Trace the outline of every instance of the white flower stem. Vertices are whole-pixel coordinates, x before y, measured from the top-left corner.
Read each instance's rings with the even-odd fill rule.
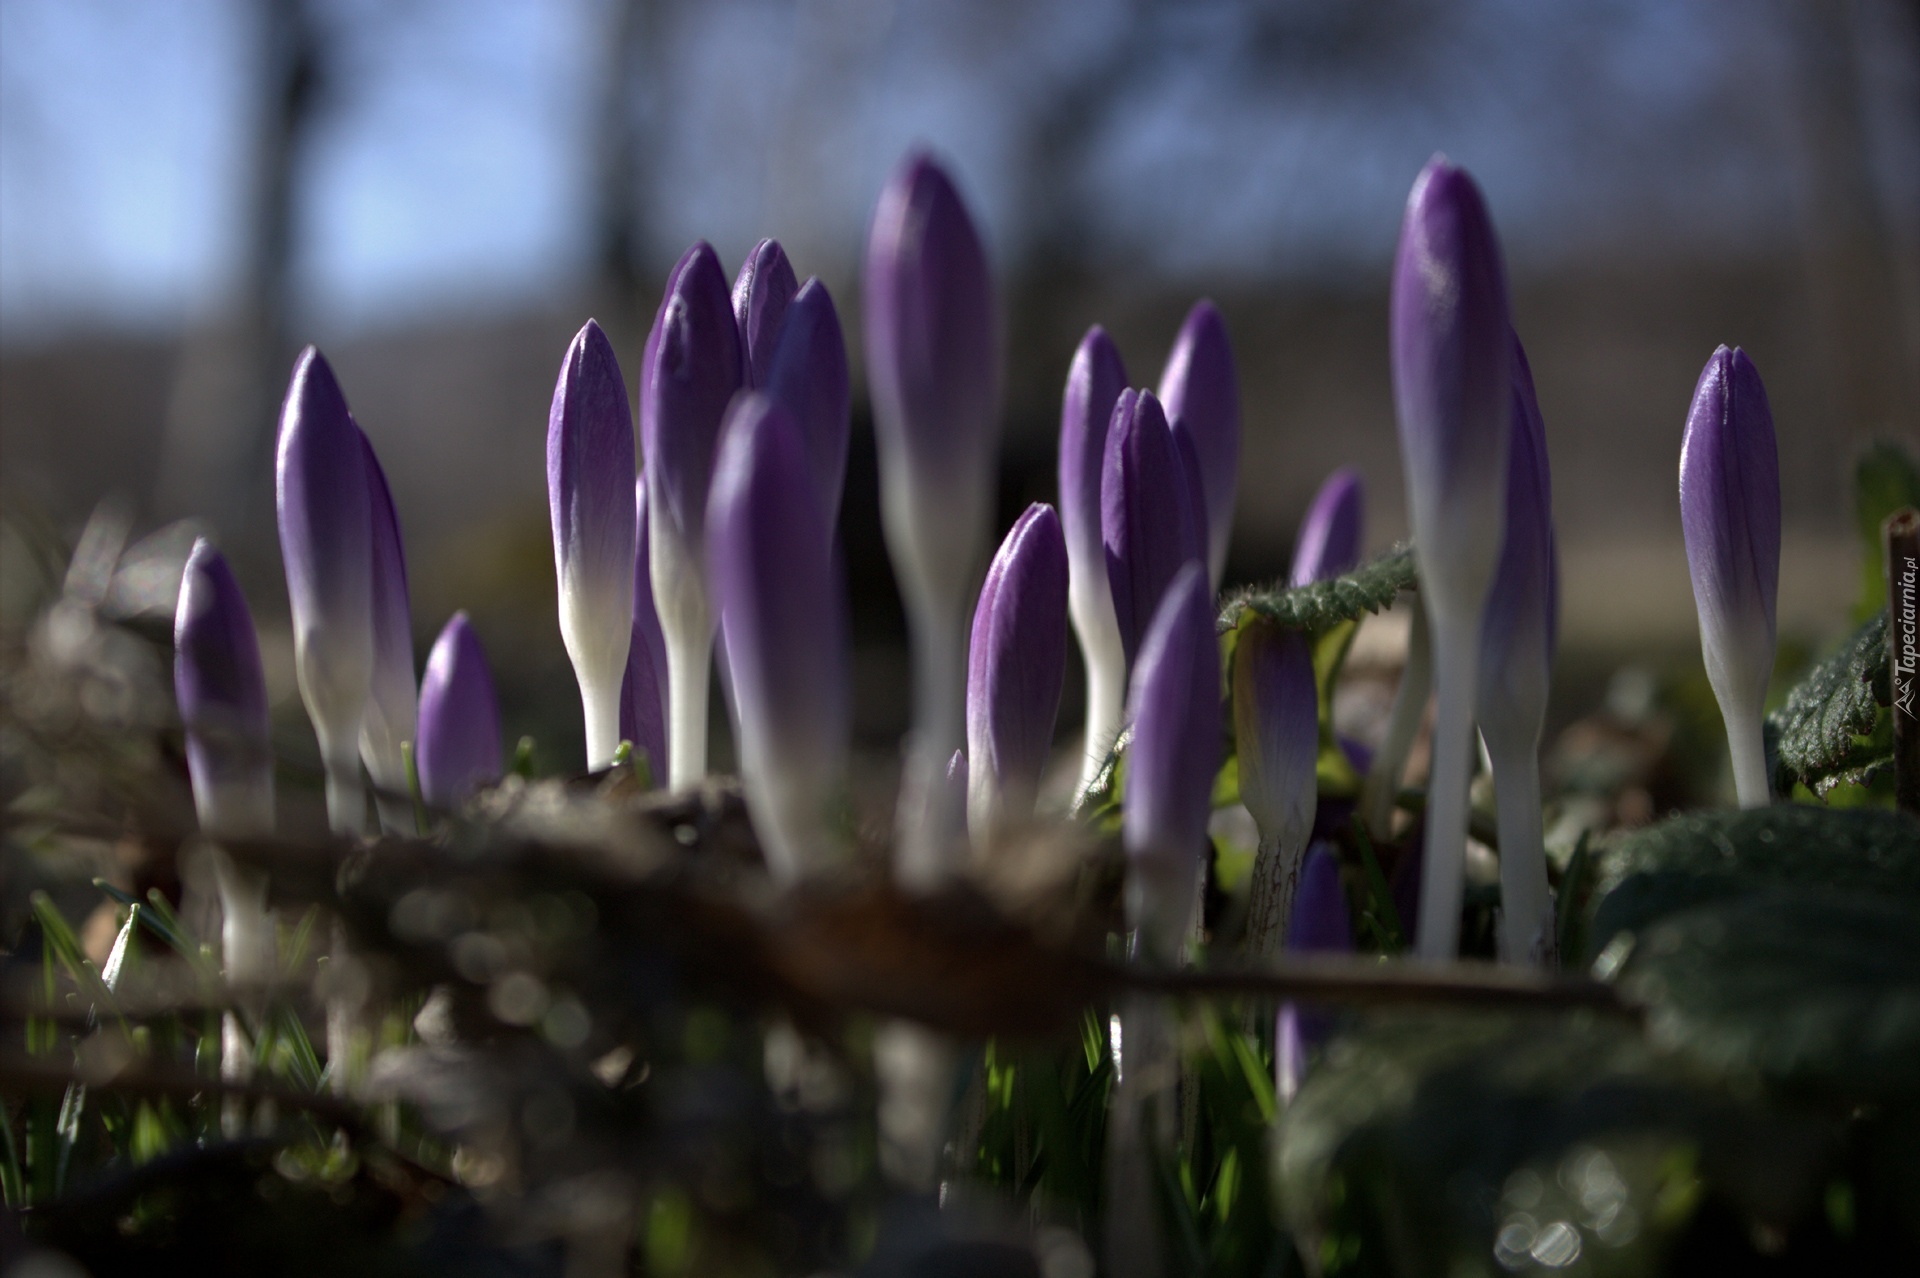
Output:
[[[1369,834],[1375,841],[1386,839],[1407,759],[1423,719],[1431,691],[1433,668],[1431,633],[1423,602],[1415,599],[1405,666],[1391,709],[1385,738],[1374,756],[1362,788],[1360,815]]]
[[[904,886],[925,891],[952,875],[965,815],[945,777],[953,753],[964,741],[965,643],[958,620],[962,607],[923,603],[910,616],[913,654],[915,724],[909,739],[896,822],[896,877]]]
[[[1504,734],[1483,732],[1492,762],[1495,787],[1501,887],[1501,956],[1509,964],[1552,967],[1555,961],[1554,915],[1546,870],[1537,740],[1507,740]]]
[[[1282,950],[1290,922],[1311,826],[1302,830],[1288,830],[1272,835],[1262,831],[1254,862],[1249,913],[1247,948],[1249,956],[1257,959],[1278,954]]]
[[[1103,1273],[1116,1278],[1158,1278],[1165,1273],[1165,1242],[1155,1160],[1172,1157],[1176,1123],[1177,1037],[1172,1011],[1165,1000],[1132,995],[1123,1006],[1115,1061],[1115,1094],[1109,1113],[1105,1164],[1106,1192]]]
[[[1125,659],[1116,625],[1110,623],[1103,627],[1096,624],[1076,626],[1086,669],[1085,746],[1078,788],[1083,792],[1095,780],[1124,724]]]
[[[1729,705],[1731,699],[1721,695],[1720,700],[1728,737],[1737,801],[1741,808],[1767,807],[1772,801],[1765,754],[1762,716],[1758,711]]]
[[[364,831],[366,810],[365,791],[356,739],[357,731],[332,733],[316,718],[314,722],[324,764],[326,803],[330,829],[336,834],[358,838]]]
[[[1427,791],[1423,872],[1416,953],[1424,961],[1450,961],[1457,957],[1459,936],[1469,787],[1476,750],[1473,720],[1478,669],[1479,618],[1476,611],[1464,621],[1441,617],[1434,624],[1434,653],[1437,678],[1437,708],[1433,744],[1433,763]]]
[[[704,595],[696,600],[683,596],[682,606],[661,617],[667,659],[669,691],[668,725],[669,787],[676,790],[698,783],[706,776],[708,760],[708,719],[712,656],[712,623]],[[617,713],[615,734],[617,746]]]

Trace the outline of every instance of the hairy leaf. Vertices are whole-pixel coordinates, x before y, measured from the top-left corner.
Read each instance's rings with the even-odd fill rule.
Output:
[[[1891,758],[1891,737],[1875,731],[1880,709],[1890,703],[1887,639],[1888,614],[1884,608],[1831,655],[1812,669],[1792,691],[1780,709],[1768,718],[1778,749],[1775,787],[1784,793],[1796,781],[1821,794],[1844,782],[1864,782],[1872,770]]]
[[[1411,544],[1404,543],[1342,577],[1297,588],[1279,586],[1242,588],[1229,595],[1223,607],[1218,625],[1223,632],[1235,628],[1249,610],[1294,629],[1320,631],[1390,606],[1400,592],[1416,588],[1416,568]]]

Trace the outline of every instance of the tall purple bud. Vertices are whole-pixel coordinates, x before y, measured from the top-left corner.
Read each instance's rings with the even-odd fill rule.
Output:
[[[547,435],[547,473],[562,636],[582,694],[588,768],[608,767],[619,744],[619,696],[631,639],[635,533],[633,428],[623,379],[611,345],[596,322],[589,320],[569,345],[552,398]]]
[[[1359,565],[1364,543],[1364,484],[1360,473],[1353,467],[1340,467],[1324,481],[1302,521],[1297,538],[1288,583],[1295,588],[1338,577]]]
[[[729,412],[708,512],[708,557],[731,669],[730,687],[739,735],[741,770],[751,814],[772,872],[789,880],[831,863],[835,856],[830,814],[844,792],[850,727],[847,625],[831,532],[811,481],[808,455],[796,423],[780,403],[758,392],[741,396]]]
[[[1102,482],[1108,429],[1118,397],[1126,387],[1126,372],[1119,353],[1104,329],[1096,325],[1084,336],[1070,367],[1063,397],[1059,449],[1060,514],[1069,564],[1069,607],[1087,675],[1085,740],[1080,783],[1083,788],[1096,777],[1123,725],[1127,659],[1114,611],[1102,534]]]
[[[968,824],[976,843],[985,842],[1001,829],[1031,819],[1052,740],[1065,669],[1069,572],[1066,545],[1058,516],[1051,506],[1036,502],[1018,520],[993,559],[974,614],[969,655],[967,695]]]
[[[415,827],[403,746],[416,741],[417,697],[407,571],[399,521],[390,488],[370,442],[362,431],[371,518],[374,661],[372,683],[359,738],[360,755],[374,784],[376,806],[383,829],[390,833],[410,833]]]
[[[417,768],[422,797],[430,807],[445,810],[457,808],[479,789],[497,782],[502,776],[502,728],[495,686],[485,652],[464,611],[453,614],[431,650],[421,688]]]
[[[1199,463],[1198,477],[1205,504],[1206,556],[1211,587],[1219,590],[1233,523],[1240,444],[1241,414],[1236,369],[1223,318],[1211,300],[1201,300],[1191,308],[1171,350],[1159,384],[1159,398],[1174,432],[1188,435]]]
[[[641,429],[647,482],[652,586],[665,643],[669,686],[669,780],[675,789],[706,776],[709,694],[714,620],[706,589],[705,548],[706,510],[723,418],[746,373],[742,341],[719,262],[711,247],[702,241],[689,249],[676,266],[648,341],[641,391]]]
[[[1502,890],[1501,952],[1509,962],[1543,965],[1553,962],[1554,918],[1545,865],[1538,753],[1546,712],[1557,623],[1557,574],[1550,480],[1544,429],[1525,352],[1516,335],[1513,339],[1512,419],[1503,546],[1493,587],[1488,599],[1481,640],[1476,717],[1492,763],[1496,795]]]
[[[1761,729],[1764,699],[1775,656],[1776,601],[1780,550],[1780,494],[1775,433],[1765,390],[1756,367],[1743,350],[1722,345],[1709,360],[1699,379],[1688,417],[1679,467],[1680,506],[1706,669],[1726,724],[1738,800],[1742,807],[1765,806],[1771,799]]]
[[[788,307],[765,382],[759,383],[788,409],[798,423],[809,455],[814,482],[830,525],[837,523],[844,484],[850,431],[851,394],[846,347],[840,320],[829,292],[817,278],[809,278]]]
[[[1276,954],[1283,944],[1317,807],[1318,699],[1309,636],[1256,616],[1241,626],[1236,642],[1233,669],[1233,711],[1241,797],[1261,832],[1252,877],[1248,949],[1254,957]]]
[[[1352,953],[1354,946],[1350,913],[1341,880],[1339,861],[1330,843],[1316,843],[1307,856],[1292,914],[1286,948],[1291,953]],[[1326,1012],[1301,1010],[1289,1002],[1282,1005],[1278,1015],[1276,1038],[1276,1089],[1283,1103],[1292,1100],[1306,1071],[1309,1054],[1323,1042],[1330,1026]]]
[[[1132,667],[1148,626],[1174,576],[1190,559],[1205,562],[1205,547],[1198,542],[1187,464],[1157,400],[1150,392],[1126,390],[1116,400],[1106,442],[1101,490],[1101,531],[1113,607],[1127,665]]]
[[[1131,677],[1129,706],[1133,726],[1123,818],[1123,841],[1130,861],[1126,896],[1129,925],[1139,930],[1141,946],[1150,961],[1172,967],[1194,917],[1200,858],[1206,847],[1213,779],[1220,748],[1220,668],[1210,585],[1197,558],[1178,572],[1151,620]]]
[[[744,261],[734,284],[731,301],[742,343],[745,366],[744,386],[765,388],[785,315],[798,290],[797,277],[781,245],[774,239],[762,239]]]
[[[1000,329],[986,255],[971,218],[947,173],[926,154],[914,154],[895,171],[881,194],[868,241],[865,277],[865,340],[881,473],[883,526],[908,616],[914,658],[914,728],[901,804],[898,871],[909,884],[934,882],[951,871],[960,814],[946,811],[942,779],[951,752],[963,742],[967,604],[975,567],[982,556],[991,510],[1002,384]]]
[[[649,774],[655,785],[664,784],[668,774],[667,733],[669,692],[664,637],[653,598],[646,486],[643,476],[636,481],[636,533],[633,637],[621,694],[621,737],[647,754]]]
[[[360,834],[366,813],[357,744],[373,679],[374,653],[371,502],[363,442],[329,364],[311,345],[298,358],[281,414],[276,460],[276,491],[278,523],[294,631],[297,679],[315,730],[325,770],[329,823],[337,833]]]
[[[1495,231],[1478,188],[1465,172],[1437,156],[1418,177],[1409,199],[1395,263],[1390,310],[1391,352],[1399,435],[1424,608],[1428,611],[1434,647],[1438,705],[1426,824],[1425,869],[1417,952],[1425,960],[1449,960],[1457,953],[1481,622],[1501,546],[1512,408],[1511,331],[1504,270]]]
[[[204,537],[194,544],[184,572],[176,613],[174,679],[176,695],[185,730],[188,765],[200,827],[211,838],[247,838],[271,833],[274,822],[274,782],[264,675],[251,613],[226,560]]]

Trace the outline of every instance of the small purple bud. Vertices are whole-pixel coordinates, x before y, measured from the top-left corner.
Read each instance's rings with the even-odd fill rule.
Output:
[[[1173,577],[1187,561],[1205,558],[1205,549],[1196,540],[1198,524],[1191,507],[1190,473],[1158,402],[1150,392],[1126,390],[1118,397],[1108,432],[1101,492],[1102,533],[1111,595],[1124,653],[1131,668],[1145,631]]]
[[[420,691],[419,738],[416,763],[422,798],[433,809],[456,809],[477,790],[496,783],[502,776],[502,730],[494,682],[485,652],[464,611],[453,614],[431,649]]]
[[[174,677],[176,696],[185,730],[189,772],[201,829],[212,838],[243,838],[271,833],[274,819],[274,789],[266,691],[256,635],[247,602],[226,560],[204,537],[195,542],[186,565],[176,611]]]
[[[278,523],[293,623],[298,683],[317,736],[327,779],[329,820],[335,832],[359,834],[365,816],[357,742],[373,678],[374,655],[371,508],[364,444],[326,358],[309,345],[298,358],[281,414],[276,463]]]
[[[1780,548],[1780,491],[1775,433],[1766,393],[1757,369],[1742,349],[1717,348],[1700,376],[1687,421],[1679,468],[1680,507],[1706,668],[1727,727],[1738,798],[1743,807],[1765,806],[1771,799],[1760,726],[1763,704],[1775,657],[1776,606]]]
[[[640,621],[636,620],[621,692],[620,735],[635,751],[645,755],[649,775],[656,786],[664,781],[668,770],[667,737],[667,718],[662,695],[663,672],[654,665],[654,655]]]
[[[1338,858],[1329,844],[1318,843],[1308,852],[1292,914],[1286,948],[1292,953],[1351,953],[1354,948],[1351,919],[1341,880]],[[1333,1019],[1324,1010],[1299,1008],[1289,1001],[1280,1007],[1276,1057],[1276,1079],[1283,1102],[1296,1094],[1306,1071],[1308,1055],[1323,1044],[1330,1031]]]
[[[589,320],[569,345],[552,398],[547,437],[547,473],[562,635],[582,693],[589,769],[608,767],[618,744],[619,694],[632,633],[635,529],[633,428],[623,379],[611,345],[596,322]]]
[[[1255,616],[1239,628],[1233,668],[1233,708],[1241,797],[1260,830],[1260,843],[1254,867],[1248,933],[1249,952],[1257,956],[1277,952],[1283,940],[1316,811],[1319,732],[1318,698],[1309,636]]]
[[[785,314],[798,289],[797,278],[781,245],[774,239],[762,239],[743,263],[732,290],[732,305],[744,350],[746,387],[765,387]]]
[[[729,412],[709,509],[708,542],[713,591],[728,652],[742,775],[749,804],[770,868],[787,879],[817,869],[831,857],[829,813],[844,786],[850,727],[846,610],[833,559],[833,539],[813,486],[807,454],[797,425],[783,406],[762,392],[743,394]]]
[[[810,278],[800,289],[787,310],[765,382],[759,382],[794,415],[807,446],[822,507],[831,524],[837,522],[844,483],[850,431],[851,394],[846,347],[836,308],[826,288],[817,278]]]
[[[1240,445],[1241,415],[1235,363],[1223,318],[1210,299],[1193,305],[1174,343],[1159,383],[1159,396],[1174,433],[1189,436],[1199,463],[1198,477],[1204,498],[1204,523],[1207,529],[1206,554],[1212,588],[1219,589],[1232,530]]]
[[[1130,925],[1139,929],[1142,946],[1154,962],[1174,964],[1195,910],[1199,860],[1206,846],[1213,780],[1220,752],[1220,663],[1214,628],[1213,595],[1197,555],[1173,578],[1146,632],[1131,679],[1129,705],[1133,726],[1123,810],[1123,840],[1130,862],[1126,899]]]
[[[1359,565],[1364,539],[1364,482],[1354,467],[1340,467],[1324,481],[1304,517],[1298,535],[1288,584],[1295,588],[1338,577]]]
[[[1069,562],[1059,519],[1052,506],[1036,502],[1018,520],[993,559],[974,614],[969,657],[967,697],[967,756],[969,760],[969,829],[983,842],[996,830],[1031,818],[1051,744],[1065,670]]]
[[[1070,571],[1069,606],[1087,674],[1085,749],[1080,780],[1083,787],[1095,778],[1122,726],[1126,658],[1114,612],[1101,529],[1101,489],[1107,435],[1115,404],[1126,385],[1126,373],[1120,355],[1104,329],[1096,325],[1083,338],[1070,368],[1063,397],[1059,451],[1060,512]]]
[[[376,805],[384,829],[391,833],[412,833],[414,825],[403,746],[416,740],[417,695],[407,571],[400,526],[390,488],[370,442],[362,430],[371,517],[374,657],[372,684],[359,738],[360,754],[374,783]]]

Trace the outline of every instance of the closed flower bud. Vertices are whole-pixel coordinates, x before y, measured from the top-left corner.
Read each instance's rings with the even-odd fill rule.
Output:
[[[976,842],[984,842],[999,828],[1031,818],[1052,739],[1065,668],[1068,582],[1066,548],[1058,516],[1050,505],[1035,503],[1016,522],[992,562],[974,614],[969,657],[967,697],[968,823]]]
[[[226,560],[204,537],[194,544],[186,565],[176,611],[174,677],[176,696],[185,730],[188,768],[201,829],[212,838],[249,838],[271,833],[274,820],[274,782],[264,675],[250,610]]]
[[[744,386],[765,388],[785,315],[798,290],[797,277],[781,245],[774,239],[761,239],[742,265],[733,286],[732,305],[739,331],[744,363]]]
[[[830,525],[837,523],[845,477],[850,430],[851,395],[846,347],[839,317],[829,292],[817,278],[810,278],[799,290],[787,310],[764,387],[793,414],[806,444],[817,489]]]
[[[547,436],[547,473],[562,636],[580,686],[586,727],[587,763],[592,770],[609,766],[619,742],[619,697],[632,631],[635,529],[633,428],[623,379],[611,346],[598,324],[589,320],[569,345],[552,399]]]
[[[1189,471],[1157,400],[1151,393],[1126,390],[1117,398],[1106,444],[1101,492],[1102,532],[1113,606],[1127,664],[1131,669],[1146,629],[1174,575],[1190,560],[1205,561],[1205,549],[1195,538],[1199,525],[1191,508],[1192,491]]]
[[[1115,404],[1126,385],[1126,371],[1117,350],[1104,329],[1094,326],[1083,338],[1070,368],[1063,397],[1059,446],[1059,509],[1069,565],[1069,607],[1087,675],[1085,740],[1080,783],[1083,788],[1096,777],[1121,729],[1126,680],[1126,657],[1115,616],[1102,537],[1102,483],[1107,435]]]
[[[1235,363],[1222,316],[1212,302],[1204,299],[1192,307],[1176,339],[1159,384],[1159,398],[1173,430],[1190,438],[1199,465],[1197,476],[1204,500],[1203,512],[1206,531],[1206,556],[1212,589],[1219,590],[1232,529],[1240,445],[1241,414]]]
[[[770,867],[777,877],[795,878],[833,860],[830,811],[844,788],[850,726],[846,610],[833,558],[833,539],[812,484],[806,451],[793,417],[775,399],[757,392],[741,396],[729,413],[708,514],[708,555],[731,671],[730,687],[738,730],[741,772],[751,813]]]
[[[1307,844],[1312,832],[1317,804],[1318,700],[1309,636],[1255,616],[1241,626],[1235,647],[1233,670],[1233,710],[1241,797],[1261,832],[1253,873],[1248,934],[1248,951],[1257,956],[1277,953],[1283,941]]]
[[[646,753],[650,777],[656,786],[665,784],[669,772],[667,746],[669,691],[665,642],[653,595],[650,562],[650,544],[646,481],[643,476],[636,481],[636,535],[633,634],[621,696],[621,738]]]
[[[479,789],[496,783],[502,776],[502,731],[495,686],[483,648],[465,612],[457,612],[441,631],[431,651],[420,690],[419,739],[416,762],[422,798],[431,808],[456,809]]]
[[[1775,656],[1776,604],[1780,549],[1780,487],[1773,421],[1761,377],[1745,351],[1720,346],[1701,374],[1688,416],[1679,469],[1680,506],[1706,669],[1726,723],[1738,798],[1743,807],[1765,806],[1770,796],[1761,725],[1764,700]]]
[[[358,741],[372,682],[374,659],[372,522],[364,443],[330,367],[315,348],[307,347],[297,361],[281,414],[276,460],[277,517],[294,630],[296,672],[301,693],[315,730],[326,775],[329,821],[335,832],[359,834],[365,814]]]
[[[374,660],[371,690],[360,732],[360,754],[374,785],[376,806],[383,828],[390,833],[412,832],[414,821],[403,746],[416,740],[417,697],[407,571],[399,521],[388,483],[371,445],[362,431],[371,515]]]
[[[1357,469],[1342,466],[1324,481],[1304,517],[1297,538],[1288,583],[1295,588],[1341,576],[1359,565],[1364,542],[1364,483]]]

